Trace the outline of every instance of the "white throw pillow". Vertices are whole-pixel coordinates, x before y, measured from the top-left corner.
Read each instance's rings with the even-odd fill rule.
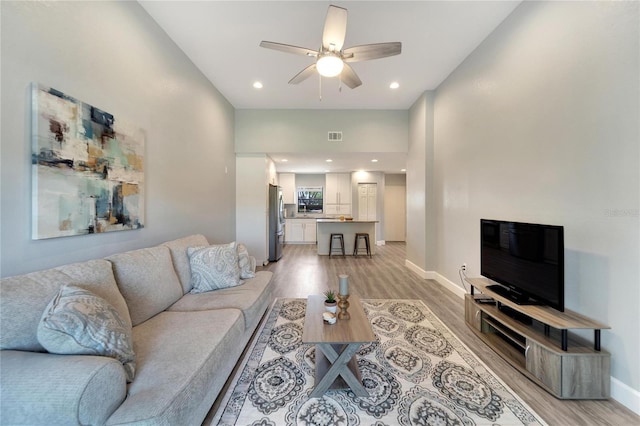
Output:
[[[127,326],[113,306],[100,297],[87,290],[71,285],[64,285],[48,305],[41,318],[37,331],[37,337],[40,344],[50,353],[76,355],[97,355],[115,358],[122,363],[129,383],[133,380],[135,373],[135,362],[136,358],[133,348],[131,327]]]
[[[252,260],[245,245],[239,242],[237,245],[239,267],[240,269],[240,279],[248,279],[255,278],[255,259]]]
[[[207,247],[190,247],[186,250],[190,260],[192,289],[189,293],[200,293],[225,288],[233,287],[241,284],[236,243],[233,242],[228,244],[214,245]]]

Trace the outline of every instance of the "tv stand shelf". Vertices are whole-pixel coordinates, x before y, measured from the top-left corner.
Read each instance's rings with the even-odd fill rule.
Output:
[[[498,354],[536,383],[557,397],[564,399],[605,399],[609,397],[610,389],[610,354],[600,350],[600,331],[611,327],[569,310],[561,312],[546,306],[530,305],[519,305],[509,299],[494,292],[488,286],[496,283],[484,278],[465,278],[471,286],[471,294],[465,295],[465,321],[472,331]],[[594,345],[569,334],[569,329],[594,329]],[[481,292],[482,296],[478,295],[475,291]]]

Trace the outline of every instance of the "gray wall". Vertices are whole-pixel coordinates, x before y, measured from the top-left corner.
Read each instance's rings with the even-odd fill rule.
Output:
[[[640,163],[638,119],[640,115],[638,2],[523,2],[447,79],[437,90],[435,102],[435,182],[437,193],[437,271],[456,283],[458,266],[466,261],[470,277],[479,275],[479,218],[491,218],[563,225],[565,233],[566,277],[566,307],[611,325],[612,329],[602,332],[603,347],[612,353],[613,397],[622,400],[635,392],[636,404],[640,387],[640,309],[640,224]]]
[[[385,186],[406,186],[406,174],[385,174]]]
[[[256,259],[258,265],[262,265],[268,258],[269,234],[268,236],[269,220],[269,170],[272,162],[265,154],[257,154],[253,155],[237,155],[236,160],[236,239],[246,245],[248,250]]]
[[[165,34],[136,2],[1,2],[1,96],[2,118],[1,141],[1,198],[0,243],[1,275],[6,276],[107,255],[119,251],[147,246],[192,233],[204,233],[211,242],[231,241],[235,235],[235,200],[234,109]],[[146,202],[145,228],[141,230],[31,241],[30,121],[31,115],[29,84],[39,82],[111,113],[118,118],[138,125],[146,134],[145,160]]]
[[[283,153],[310,152],[406,152],[408,141],[408,112],[403,110],[236,110],[236,152],[241,153],[279,152]],[[343,131],[343,142],[327,142],[328,131]]]
[[[412,106],[409,111],[410,118],[409,123],[410,133],[407,160],[407,227],[406,252],[407,260],[426,273],[435,271],[436,263],[436,239],[435,198],[433,178],[434,164],[434,105],[435,93],[430,91],[424,93]]]

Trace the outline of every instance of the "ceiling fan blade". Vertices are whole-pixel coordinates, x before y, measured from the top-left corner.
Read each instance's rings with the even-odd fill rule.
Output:
[[[291,45],[273,42],[267,41],[262,41],[259,46],[262,47],[280,51],[293,54],[307,56],[316,57],[318,54],[318,52],[310,49]]]
[[[355,72],[351,66],[345,63],[342,71],[340,75],[341,81],[350,88],[353,89],[361,85],[362,82]]]
[[[302,82],[315,73],[316,69],[316,64],[314,63],[304,69],[291,79],[288,83],[291,84],[297,84]]]
[[[400,54],[402,49],[402,42],[389,42],[383,43],[369,44],[351,47],[344,50],[343,55],[343,60],[346,62],[355,62],[376,59]]]
[[[347,20],[347,9],[332,5],[330,5],[326,17],[324,26],[322,42],[324,50],[331,50],[331,45],[333,45],[335,51],[339,52],[343,47],[346,34]]]

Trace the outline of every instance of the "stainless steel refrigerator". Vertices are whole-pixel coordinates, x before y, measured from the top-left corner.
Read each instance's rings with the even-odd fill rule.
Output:
[[[269,233],[269,261],[278,261],[282,256],[284,241],[284,229],[285,225],[284,218],[284,205],[282,195],[282,190],[280,186],[269,185],[269,215],[268,219]]]

